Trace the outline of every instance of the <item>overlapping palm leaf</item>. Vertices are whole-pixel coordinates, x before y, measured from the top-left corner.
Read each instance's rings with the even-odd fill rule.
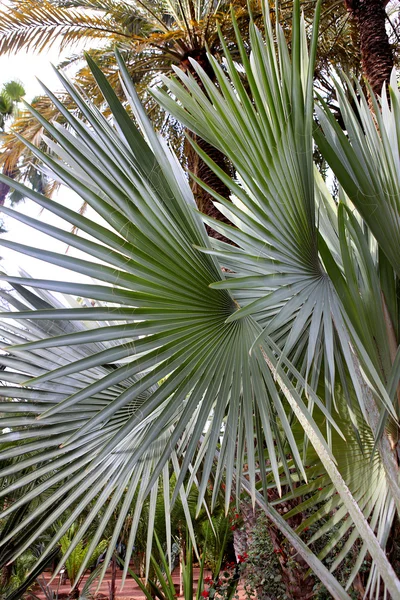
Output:
[[[156,97],[187,126],[227,155],[237,170],[237,183],[225,181],[232,191],[232,204],[214,194],[219,208],[235,224],[235,228],[213,222],[213,226],[238,245],[234,249],[220,242],[213,242],[213,254],[230,270],[225,281],[214,284],[215,288],[231,289],[241,307],[229,320],[251,314],[264,329],[257,342],[270,349],[270,368],[277,373],[283,364],[307,395],[323,381],[326,407],[334,412],[340,405],[341,417],[349,419],[353,426],[346,431],[362,449],[361,430],[378,433],[378,407],[389,409],[394,419],[397,412],[391,407],[399,377],[397,361],[393,364],[392,343],[385,324],[385,313],[377,267],[378,245],[352,212],[344,196],[338,210],[320,176],[314,178],[312,162],[313,92],[310,81],[305,46],[293,39],[292,70],[282,32],[277,32],[279,61],[274,53],[272,29],[264,43],[255,26],[251,31],[252,55],[248,61],[243,48],[242,59],[250,91],[249,95],[242,84],[236,66],[225,49],[225,70],[210,56],[219,84],[218,90],[199,66],[194,65],[206,92],[191,78],[177,69],[177,80],[164,82],[179,104],[164,92],[156,92]],[[358,473],[351,477],[348,464],[338,467],[384,546],[394,517],[393,500],[398,504],[398,475],[393,454],[386,445],[376,457],[374,444],[367,454],[372,457],[363,461],[363,471],[382,493],[371,497],[360,485]],[[386,159],[387,148],[373,144],[378,134],[374,128],[375,137],[367,142],[365,152],[371,151],[378,157],[384,175],[389,169],[383,161],[393,162],[393,145]],[[341,141],[349,153],[361,153],[362,142],[358,136],[355,151],[341,132]],[[331,507],[340,506],[344,517],[348,507],[341,493]],[[371,134],[372,120],[364,100],[363,112]],[[349,516],[342,535],[354,526],[353,515]],[[376,589],[376,573],[373,569],[370,584]],[[340,172],[340,162],[336,160],[337,171],[346,178],[346,167]],[[393,305],[393,282],[388,301]],[[210,166],[223,178],[223,174],[209,161]],[[338,403],[339,398],[347,400],[348,407]],[[350,543],[341,554],[341,560],[351,547]],[[396,248],[396,241],[390,238],[386,241]],[[336,519],[331,519],[325,529],[332,527]],[[345,448],[336,438],[336,448]],[[352,542],[360,532],[353,530]],[[361,408],[363,419],[355,416]],[[313,485],[301,489],[313,491]],[[357,563],[352,579],[361,563]],[[274,368],[273,356],[278,357]]]
[[[374,109],[372,114],[365,95],[358,85],[357,94],[352,90],[355,109],[346,96],[344,86],[337,82],[336,89],[348,136],[338,127],[322,99],[317,109],[317,116],[326,138],[321,135],[321,131],[316,130],[316,138],[321,149],[334,169],[342,186],[375,237],[395,272],[399,275],[400,271],[398,247],[400,243],[400,229],[397,217],[400,211],[399,194],[399,176],[397,165],[399,150],[398,142],[399,126],[398,112],[400,105],[400,97],[396,78],[397,74],[393,70],[389,92],[384,86],[381,100],[371,99]],[[387,93],[390,97],[390,107],[388,100]]]
[[[343,86],[337,83],[338,95],[345,120],[348,137],[344,135],[331,118],[323,99],[316,110],[321,129],[315,129],[315,136],[320,148],[333,168],[347,196],[341,214],[341,235],[343,244],[350,234],[356,250],[347,251],[345,269],[352,284],[349,288],[354,297],[358,261],[362,264],[362,284],[358,292],[358,304],[369,305],[369,319],[352,320],[356,333],[362,340],[375,367],[380,370],[397,414],[396,390],[399,377],[398,353],[399,307],[396,289],[400,267],[398,249],[400,232],[398,218],[399,208],[399,175],[397,167],[399,152],[398,140],[400,99],[394,70],[389,90],[390,102],[389,107],[386,89],[382,89],[382,100],[371,99],[375,110],[370,112],[367,98],[359,87],[359,97],[354,96],[355,108],[351,107],[345,96]],[[381,435],[386,418],[384,411],[377,431]],[[397,429],[391,420],[388,428]],[[369,366],[363,362],[364,369],[368,372]]]
[[[289,522],[298,515],[303,515],[303,519],[296,529],[297,533],[307,538],[307,542],[321,560],[329,557],[330,571],[335,572],[341,565],[342,561],[346,561],[346,566],[352,566],[347,575],[346,590],[350,587],[367,557],[367,546],[359,541],[359,535],[343,501],[328,475],[314,447],[308,446],[305,460],[308,478],[308,482],[300,482],[296,488],[271,504],[277,507],[291,507],[284,515]],[[332,440],[338,469],[351,490],[354,497],[373,527],[382,546],[386,547],[395,512],[395,507],[379,454],[375,450],[374,438],[370,429],[366,424],[354,401],[353,417],[358,421],[358,435],[354,436],[354,425],[344,405],[344,399],[340,400],[340,414],[337,418],[346,437],[346,443],[333,431]],[[379,574],[372,563],[366,588],[371,597],[379,598]],[[293,430],[301,443],[302,432],[296,424]]]
[[[2,379],[10,384],[2,388],[2,419],[9,429],[3,436],[2,462],[8,466],[2,468],[3,494],[13,506],[3,513],[12,517],[20,508],[29,507],[24,518],[2,536],[3,549],[12,544],[14,555],[30,545],[43,532],[60,519],[61,524],[51,546],[55,544],[75,519],[62,520],[65,511],[75,503],[74,518],[87,509],[83,526],[74,539],[74,546],[94,523],[99,522],[96,539],[100,536],[110,517],[110,511],[120,504],[126,491],[123,482],[128,483],[123,471],[124,458],[130,458],[129,449],[126,456],[123,444],[114,460],[93,469],[85,469],[85,465],[93,459],[106,440],[112,438],[112,427],[121,427],[140,407],[147,396],[156,386],[139,395],[116,414],[106,427],[83,435],[72,454],[68,448],[60,449],[63,441],[85,421],[110,402],[111,398],[135,383],[138,378],[128,376],[126,380],[82,404],[82,411],[70,410],[63,411],[64,426],[58,427],[60,416],[50,419],[46,428],[47,440],[43,441],[43,431],[35,425],[38,414],[54,405],[65,396],[78,391],[86,383],[111,373],[114,369],[112,364],[105,365],[83,376],[83,382],[67,377],[57,384],[47,383],[34,391],[12,386],[67,362],[74,357],[79,359],[107,348],[101,341],[82,345],[78,349],[54,348],[30,353],[22,352],[17,355],[6,355],[1,358],[7,368]],[[12,343],[44,339],[49,335],[79,335],[95,331],[94,324],[89,328],[75,321],[47,320],[27,321],[22,329],[7,322],[1,330],[2,339]],[[5,299],[20,311],[37,307],[49,311],[54,305],[60,310],[60,303],[48,293],[39,292],[39,296],[16,284],[15,289],[24,299],[24,304],[13,294],[4,294]],[[147,485],[150,471],[159,454],[160,441],[156,441],[145,454],[128,489],[128,495],[135,494],[143,497],[143,484]],[[146,428],[145,424],[135,432],[139,443],[143,442]],[[133,516],[133,523],[136,528],[142,506],[139,502]],[[99,512],[111,494],[113,499],[100,519]],[[124,518],[118,524],[113,537],[117,538],[124,523]],[[168,470],[163,473],[164,484],[168,490],[169,476]],[[108,489],[100,505],[101,491],[104,487]],[[127,506],[121,512],[126,518]],[[116,483],[120,476],[120,486]],[[190,513],[186,516],[190,523]]]
[[[267,446],[278,484],[278,463],[286,460],[281,438],[290,446],[298,472],[305,474],[283,403],[262,355],[249,353],[261,329],[251,317],[231,322],[226,321],[238,306],[228,290],[209,287],[224,276],[215,258],[196,249],[209,244],[201,218],[194,210],[194,203],[187,180],[173,155],[153,132],[121,63],[127,92],[148,144],[133,124],[100,71],[91,63],[92,69],[113,114],[112,124],[93,106],[85,101],[63,75],[59,76],[91,127],[71,115],[48,90],[48,94],[64,116],[71,130],[50,124],[32,110],[49,134],[50,156],[31,146],[44,165],[86,201],[103,220],[86,218],[30,190],[24,189],[31,199],[78,228],[86,235],[79,237],[6,208],[5,213],[86,253],[91,261],[2,240],[1,245],[91,277],[95,283],[81,284],[3,276],[4,280],[23,290],[21,286],[71,294],[98,302],[96,307],[63,309],[27,299],[34,311],[17,303],[17,311],[2,315],[23,324],[17,328],[8,320],[2,336],[13,346],[5,360],[13,372],[12,378],[25,387],[10,387],[4,392],[19,400],[1,405],[11,430],[4,441],[13,441],[12,456],[24,458],[13,469],[41,464],[2,490],[4,497],[45,475],[47,480],[6,509],[5,517],[34,494],[61,485],[48,499],[48,504],[66,493],[65,499],[29,540],[15,550],[14,557],[72,504],[73,510],[45,552],[49,551],[82,511],[88,511],[84,523],[70,547],[71,552],[105,502],[109,502],[92,542],[96,544],[114,507],[123,500],[119,521],[113,537],[114,543],[139,485],[139,495],[128,551],[132,549],[140,507],[148,493],[153,507],[161,478],[169,484],[168,463],[177,476],[173,502],[190,470],[189,488],[201,469],[201,478],[198,482],[200,507],[215,458],[215,447],[223,435],[219,464],[220,477],[226,476],[226,501],[229,505],[234,469],[240,474],[244,449],[251,469],[250,486],[255,487],[254,414],[261,421],[264,431],[257,444]],[[41,514],[47,506],[45,502],[9,533],[8,539]],[[312,417],[302,402],[305,417],[312,423]],[[96,327],[82,326],[81,322],[95,321]],[[18,190],[24,187],[8,180]]]
[[[210,164],[232,190],[233,204],[215,195],[218,207],[235,225],[237,229],[213,221],[211,225],[240,246],[237,250],[218,242],[212,251],[233,274],[213,286],[220,289],[231,289],[241,308],[231,319],[251,314],[263,328],[265,337],[271,336],[286,356],[293,360],[306,380],[317,382],[322,365],[325,370],[325,395],[328,408],[333,402],[332,394],[337,376],[337,360],[346,361],[361,405],[365,401],[349,353],[349,343],[340,304],[319,253],[327,247],[322,256],[330,255],[342,268],[342,259],[337,232],[337,216],[332,200],[320,181],[315,192],[312,156],[313,98],[312,75],[309,70],[314,58],[307,59],[307,44],[303,27],[297,53],[289,64],[288,52],[282,31],[278,29],[278,52],[281,60],[276,59],[271,26],[265,44],[256,27],[252,26],[250,34],[253,52],[249,62],[242,44],[242,59],[249,83],[250,97],[246,92],[229,52],[225,52],[227,74],[210,55],[220,89],[215,87],[199,65],[196,69],[206,90],[206,95],[194,79],[177,70],[181,82],[164,80],[165,84],[181,103],[182,108],[164,92],[155,92],[156,97],[187,126],[227,155],[235,166],[239,178],[236,184]],[[381,389],[382,403],[389,408],[391,403],[382,385],[375,363],[369,376]],[[317,219],[322,223],[321,236],[317,225]],[[237,28],[239,48],[241,37]]]

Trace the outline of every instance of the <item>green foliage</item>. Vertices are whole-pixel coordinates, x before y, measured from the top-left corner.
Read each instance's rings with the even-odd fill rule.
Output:
[[[272,543],[268,526],[268,520],[265,515],[259,514],[257,518],[255,526],[252,530],[250,543],[247,550],[248,557],[243,575],[244,587],[248,598],[254,598],[255,596],[261,600],[288,600],[285,593],[286,589],[282,581],[280,564]]]
[[[0,94],[0,112],[2,116],[3,121],[2,119],[1,125],[3,129],[5,119],[12,114],[13,110],[13,102],[4,92]]]
[[[214,76],[210,78],[198,63],[196,79],[181,71],[154,94],[186,126],[228,156],[237,171],[233,181],[199,150],[199,154],[232,191],[232,203],[214,193],[217,206],[236,227],[200,217],[186,176],[170,149],[154,132],[134,89],[130,74],[119,53],[117,59],[134,122],[91,56],[87,62],[108,107],[106,117],[59,72],[59,77],[76,109],[70,112],[51,91],[44,89],[68,126],[63,128],[30,109],[47,133],[48,154],[25,142],[45,168],[82,197],[98,216],[83,216],[4,176],[0,178],[66,222],[65,230],[3,207],[2,212],[87,254],[85,259],[1,239],[0,245],[92,278],[89,284],[2,275],[15,290],[5,296],[15,310],[3,313],[2,336],[7,347],[5,380],[11,384],[3,393],[17,401],[1,403],[5,446],[0,458],[14,460],[0,471],[6,478],[4,519],[42,494],[46,498],[9,528],[1,543],[18,540],[9,552],[14,560],[54,523],[60,522],[43,552],[49,554],[75,522],[79,522],[64,561],[90,536],[91,542],[75,576],[78,580],[115,514],[103,574],[123,529],[127,539],[127,556],[131,556],[144,507],[148,513],[147,550],[151,548],[161,493],[167,544],[171,537],[171,510],[180,498],[182,515],[196,552],[190,494],[196,488],[195,513],[200,515],[207,499],[215,510],[222,488],[224,509],[244,490],[260,506],[336,599],[346,600],[350,597],[325,563],[340,547],[340,563],[357,540],[361,541],[360,564],[368,551],[372,559],[367,592],[377,596],[383,583],[394,598],[400,597],[400,584],[384,550],[400,500],[397,461],[389,443],[395,438],[399,408],[395,401],[400,371],[400,354],[394,333],[400,330],[397,299],[399,219],[391,218],[400,197],[398,127],[399,90],[392,90],[392,109],[384,104],[377,128],[361,97],[362,128],[344,99],[349,138],[339,135],[328,106],[318,111],[324,130],[314,135],[344,188],[337,206],[313,165],[314,96],[313,82],[319,8],[318,4],[310,46],[297,1],[293,17],[293,38],[289,49],[283,29],[265,17],[265,40],[252,22],[250,29],[251,58],[233,19],[246,87],[237,69],[238,55],[232,55],[221,37],[225,55],[223,67],[210,55]],[[317,533],[336,532],[318,557],[309,546],[304,523],[296,529],[265,499],[271,486],[291,497],[304,494],[316,511],[307,519],[326,520]],[[234,245],[208,239],[203,220],[232,241]],[[51,292],[85,297],[86,308],[67,297],[65,306]],[[361,566],[357,561],[345,585],[350,585]],[[83,231],[82,237],[67,233],[71,225]],[[146,573],[150,571],[150,551],[146,557]]]
[[[0,130],[4,129],[5,124],[16,112],[17,107],[22,98],[25,94],[25,90],[22,84],[17,81],[10,81],[5,83],[0,91]]]
[[[214,578],[218,578],[220,572],[223,565],[226,561],[229,555],[233,539],[233,533],[231,529],[231,521],[220,508],[212,513],[210,521],[203,521],[202,525],[203,551],[205,554],[205,565],[212,571]]]
[[[14,80],[8,82],[3,85],[2,93],[7,97],[13,102],[17,103],[21,101],[23,97],[26,93],[23,84],[19,81]]]
[[[25,580],[29,572],[37,561],[37,556],[31,551],[27,551],[22,554],[13,564],[11,568],[12,569],[10,579],[2,589],[0,589],[0,594],[2,598],[9,596],[13,591],[20,587]]]
[[[72,551],[70,551],[72,541],[77,530],[77,526],[73,526],[60,540],[61,550],[64,556],[69,556],[65,562],[65,566],[71,585],[77,583],[78,575],[80,573],[82,565],[86,565],[86,568],[94,566],[98,558],[108,546],[108,540],[101,540],[94,550],[89,555],[88,552],[91,547],[90,540],[85,541],[81,540],[74,546]]]

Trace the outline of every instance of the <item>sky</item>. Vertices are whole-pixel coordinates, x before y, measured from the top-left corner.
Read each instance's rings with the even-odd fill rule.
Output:
[[[51,63],[57,65],[63,57],[59,53],[56,49],[51,49],[47,52],[40,54],[22,52],[11,56],[0,56],[0,86],[10,80],[20,80],[26,91],[26,98],[28,102],[37,95],[43,93],[37,78],[41,79],[51,90],[56,91],[60,89],[59,81],[52,68]],[[69,271],[20,254],[5,248],[0,248],[0,254],[1,258],[0,269],[11,275],[17,275],[19,266],[35,277],[80,282],[87,281],[87,278],[78,274],[73,274]],[[1,237],[14,241],[54,251],[65,252],[74,256],[82,256],[84,255],[51,238],[7,216],[3,218],[7,233]],[[61,219],[44,210],[32,201],[26,200],[17,205],[16,210],[64,229],[70,230],[70,226]],[[79,210],[82,204],[81,199],[65,187],[61,187],[57,195],[57,200],[72,209]],[[44,267],[46,274],[42,275]]]
[[[56,89],[59,87],[57,77],[51,67],[51,62],[58,64],[60,57],[59,52],[55,49],[50,49],[48,52],[39,54],[20,52],[17,54],[9,56],[0,56],[0,85],[10,80],[18,80],[22,82],[27,92],[27,99],[30,100],[36,95],[41,94],[41,88],[36,78],[40,78],[51,89]]]

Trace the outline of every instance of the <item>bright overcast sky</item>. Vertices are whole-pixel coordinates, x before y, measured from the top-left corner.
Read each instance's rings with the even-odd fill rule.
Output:
[[[37,54],[21,52],[15,55],[7,56],[0,56],[0,85],[13,79],[20,80],[23,84],[27,92],[27,96],[28,100],[41,93],[41,88],[35,77],[40,78],[51,89],[58,88],[57,78],[51,67],[50,63],[58,64],[59,60],[59,54],[57,50],[51,50],[47,53]]]
[[[20,80],[26,91],[26,98],[29,102],[33,97],[40,94],[42,90],[36,78],[40,78],[49,88],[56,91],[61,87],[50,63],[59,64],[60,56],[57,50],[51,50],[47,53],[37,54],[21,52],[16,55],[0,57],[0,86],[4,83],[11,80]],[[19,266],[31,275],[40,278],[57,279],[73,281],[85,281],[83,276],[73,274],[68,271],[19,254],[15,252],[4,248],[0,248],[0,255],[2,259],[0,268],[10,274],[17,274]],[[65,245],[26,226],[13,219],[7,217],[3,220],[7,231],[2,237],[18,242],[55,251],[64,252],[68,250]],[[66,229],[71,228],[60,219],[43,210],[30,200],[17,204],[17,210],[40,220],[45,220],[53,225]],[[62,187],[56,199],[73,209],[79,210],[82,202],[75,194]],[[78,255],[78,253],[69,249],[68,254]]]

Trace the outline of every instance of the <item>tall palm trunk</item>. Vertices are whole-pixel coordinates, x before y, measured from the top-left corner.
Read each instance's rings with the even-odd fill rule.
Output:
[[[229,189],[198,155],[193,148],[187,148],[187,158],[189,171],[195,175],[220,195],[229,200],[230,193]],[[198,209],[204,214],[225,223],[231,223],[213,204],[214,198],[193,180],[191,185]],[[215,76],[204,49],[197,52],[193,51],[183,59],[179,65],[181,69],[189,72],[196,80],[202,91],[206,93],[202,82],[193,68],[189,58],[192,58],[198,62],[212,80],[215,80]],[[230,174],[230,166],[224,155],[214,147],[194,134],[189,131],[189,135],[196,143],[225,173]],[[228,239],[208,226],[206,226],[207,231],[210,236],[216,239],[231,243]]]
[[[386,29],[386,14],[385,7],[389,0],[345,0],[345,4],[356,23],[359,31],[363,71],[373,90],[376,95],[380,95],[382,90],[383,82],[388,83],[393,65],[393,51],[389,41]]]

